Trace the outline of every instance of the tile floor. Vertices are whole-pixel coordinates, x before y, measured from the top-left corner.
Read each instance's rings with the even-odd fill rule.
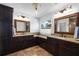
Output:
[[[16,52],[6,55],[7,56],[53,56],[51,54],[46,51],[42,48],[38,46],[33,46],[35,47],[32,47],[22,50]]]

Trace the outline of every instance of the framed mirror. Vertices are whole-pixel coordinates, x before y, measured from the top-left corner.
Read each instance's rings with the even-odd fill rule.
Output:
[[[41,23],[41,29],[51,29],[51,20],[47,20],[42,22]]]
[[[31,22],[27,21],[15,20],[15,24],[16,32],[30,32],[30,23]]]
[[[77,16],[71,15],[73,16],[69,15],[71,16],[62,17],[62,18],[55,19],[55,33],[68,34],[74,34],[76,24]]]

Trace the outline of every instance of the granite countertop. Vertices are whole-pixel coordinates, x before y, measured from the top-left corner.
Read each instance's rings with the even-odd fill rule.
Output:
[[[25,35],[17,35],[13,37],[23,36],[34,35],[32,34],[27,34]]]
[[[18,34],[12,37],[24,36],[33,35],[35,34],[32,33],[27,33],[25,34]]]
[[[63,40],[76,43],[79,43],[79,39],[71,38],[64,37],[60,37],[52,35],[48,36],[44,35],[39,34],[41,35],[38,35],[34,33],[28,33],[24,35],[17,35],[13,37],[23,36],[32,35],[35,37],[39,37],[42,38],[47,39],[47,37],[56,38],[60,40]]]
[[[54,38],[58,38],[56,39],[67,41],[75,43],[79,43],[79,39],[71,38],[63,37],[59,37],[53,35],[49,36],[48,37]],[[37,36],[35,37],[39,37],[47,39],[47,37],[48,36],[40,35],[34,35],[34,37]]]
[[[42,38],[47,39],[47,36],[43,35],[35,35],[34,33],[34,37],[38,37]]]
[[[47,36],[43,35],[39,35],[36,33],[29,33],[29,32],[25,34],[18,34],[12,37],[14,37],[23,36],[32,35],[35,37],[40,37],[46,39],[47,39]]]
[[[79,43],[79,39],[71,38],[69,38],[65,37],[67,38],[63,37],[59,37],[51,35],[51,36],[48,37],[55,38],[56,38],[60,40],[69,41],[70,42]]]
[[[77,43],[79,43],[79,39],[71,38],[63,37],[59,37],[53,35],[49,36],[48,37],[54,38],[58,38],[56,39],[67,41]],[[46,37],[48,36],[42,35],[34,35],[34,37],[40,37],[46,39],[48,38]]]

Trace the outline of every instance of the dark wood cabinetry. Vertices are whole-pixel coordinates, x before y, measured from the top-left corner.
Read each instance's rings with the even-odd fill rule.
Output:
[[[79,52],[78,54],[79,48],[79,44],[72,42],[70,42],[59,39],[47,37],[47,40],[46,40],[43,38],[37,37],[33,37],[33,35],[23,36],[16,37],[12,37],[12,20],[13,12],[13,8],[7,6],[1,5],[0,6],[0,55],[5,55],[12,52],[26,48],[33,46],[38,45],[43,48],[47,51],[51,53],[52,55],[59,56],[79,56]],[[76,27],[77,26],[79,26],[79,22],[77,21],[79,21],[79,17],[77,17]],[[79,12],[77,15],[79,16]]]
[[[59,44],[58,40],[57,40],[53,38],[48,37],[46,41],[46,43],[45,41],[42,45],[41,43],[40,46],[53,55],[58,55],[58,52]]]
[[[12,23],[13,19],[12,21],[13,13],[13,8],[7,6],[1,5],[0,6],[0,55],[5,55],[12,52],[23,49],[29,47],[36,45],[35,41],[33,37],[33,35],[24,36],[12,37]]]
[[[35,41],[37,45],[40,45],[44,43],[45,41],[46,43],[46,39],[39,37],[35,37]]]
[[[73,43],[74,42],[62,41],[62,39],[59,45],[59,55],[62,56],[79,56],[78,49],[79,51],[79,44]]]
[[[53,51],[54,47],[53,46],[57,47],[55,50],[57,53],[53,55],[66,56],[78,56],[79,54],[78,49],[79,51],[79,44],[77,44],[73,42],[66,41],[54,38],[51,38],[52,42],[51,40],[52,44],[55,42],[57,42],[57,45],[55,45],[55,44],[50,47],[51,49],[52,47],[52,52],[55,52]],[[50,39],[49,37],[48,40]],[[58,41],[55,41],[56,40]],[[50,45],[49,44],[49,46],[50,46]]]
[[[7,46],[8,51],[7,51],[2,55],[5,55],[13,52],[27,48],[31,47],[36,45],[33,35],[26,35],[28,36],[23,36],[13,37],[10,41],[8,47]]]
[[[52,53],[54,55],[58,55],[59,42],[59,40],[58,39],[54,39],[53,37],[53,39],[48,37],[47,43],[48,41],[47,45],[48,43],[48,48],[50,49],[48,49],[50,53]]]
[[[42,44],[41,43],[41,47],[48,51],[49,52],[53,55],[58,56],[79,56],[78,49],[79,51],[79,44],[73,42],[65,41],[60,39],[52,38],[48,37],[46,42]]]
[[[8,38],[12,37],[12,14],[13,16],[12,12],[13,14],[13,9],[11,7],[3,6],[5,5],[0,5],[0,31],[1,33],[0,34],[1,38],[7,38],[8,36]]]
[[[5,53],[5,52],[9,50],[7,49],[9,46],[10,41],[12,36],[12,18],[13,12],[13,8],[6,6],[0,4],[0,55]]]

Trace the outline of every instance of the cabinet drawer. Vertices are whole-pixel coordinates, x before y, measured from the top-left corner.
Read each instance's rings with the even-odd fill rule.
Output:
[[[79,44],[78,44],[71,42],[65,42],[67,41],[63,42],[63,46],[67,48],[76,50],[79,49]]]
[[[62,47],[64,48],[60,51],[60,55],[63,56],[77,56],[78,55],[76,50],[73,50],[68,48]]]
[[[78,44],[71,42],[66,41],[62,41],[60,42],[59,51],[59,55],[64,56],[75,56],[79,55],[79,53],[77,53],[79,50],[79,44]]]

